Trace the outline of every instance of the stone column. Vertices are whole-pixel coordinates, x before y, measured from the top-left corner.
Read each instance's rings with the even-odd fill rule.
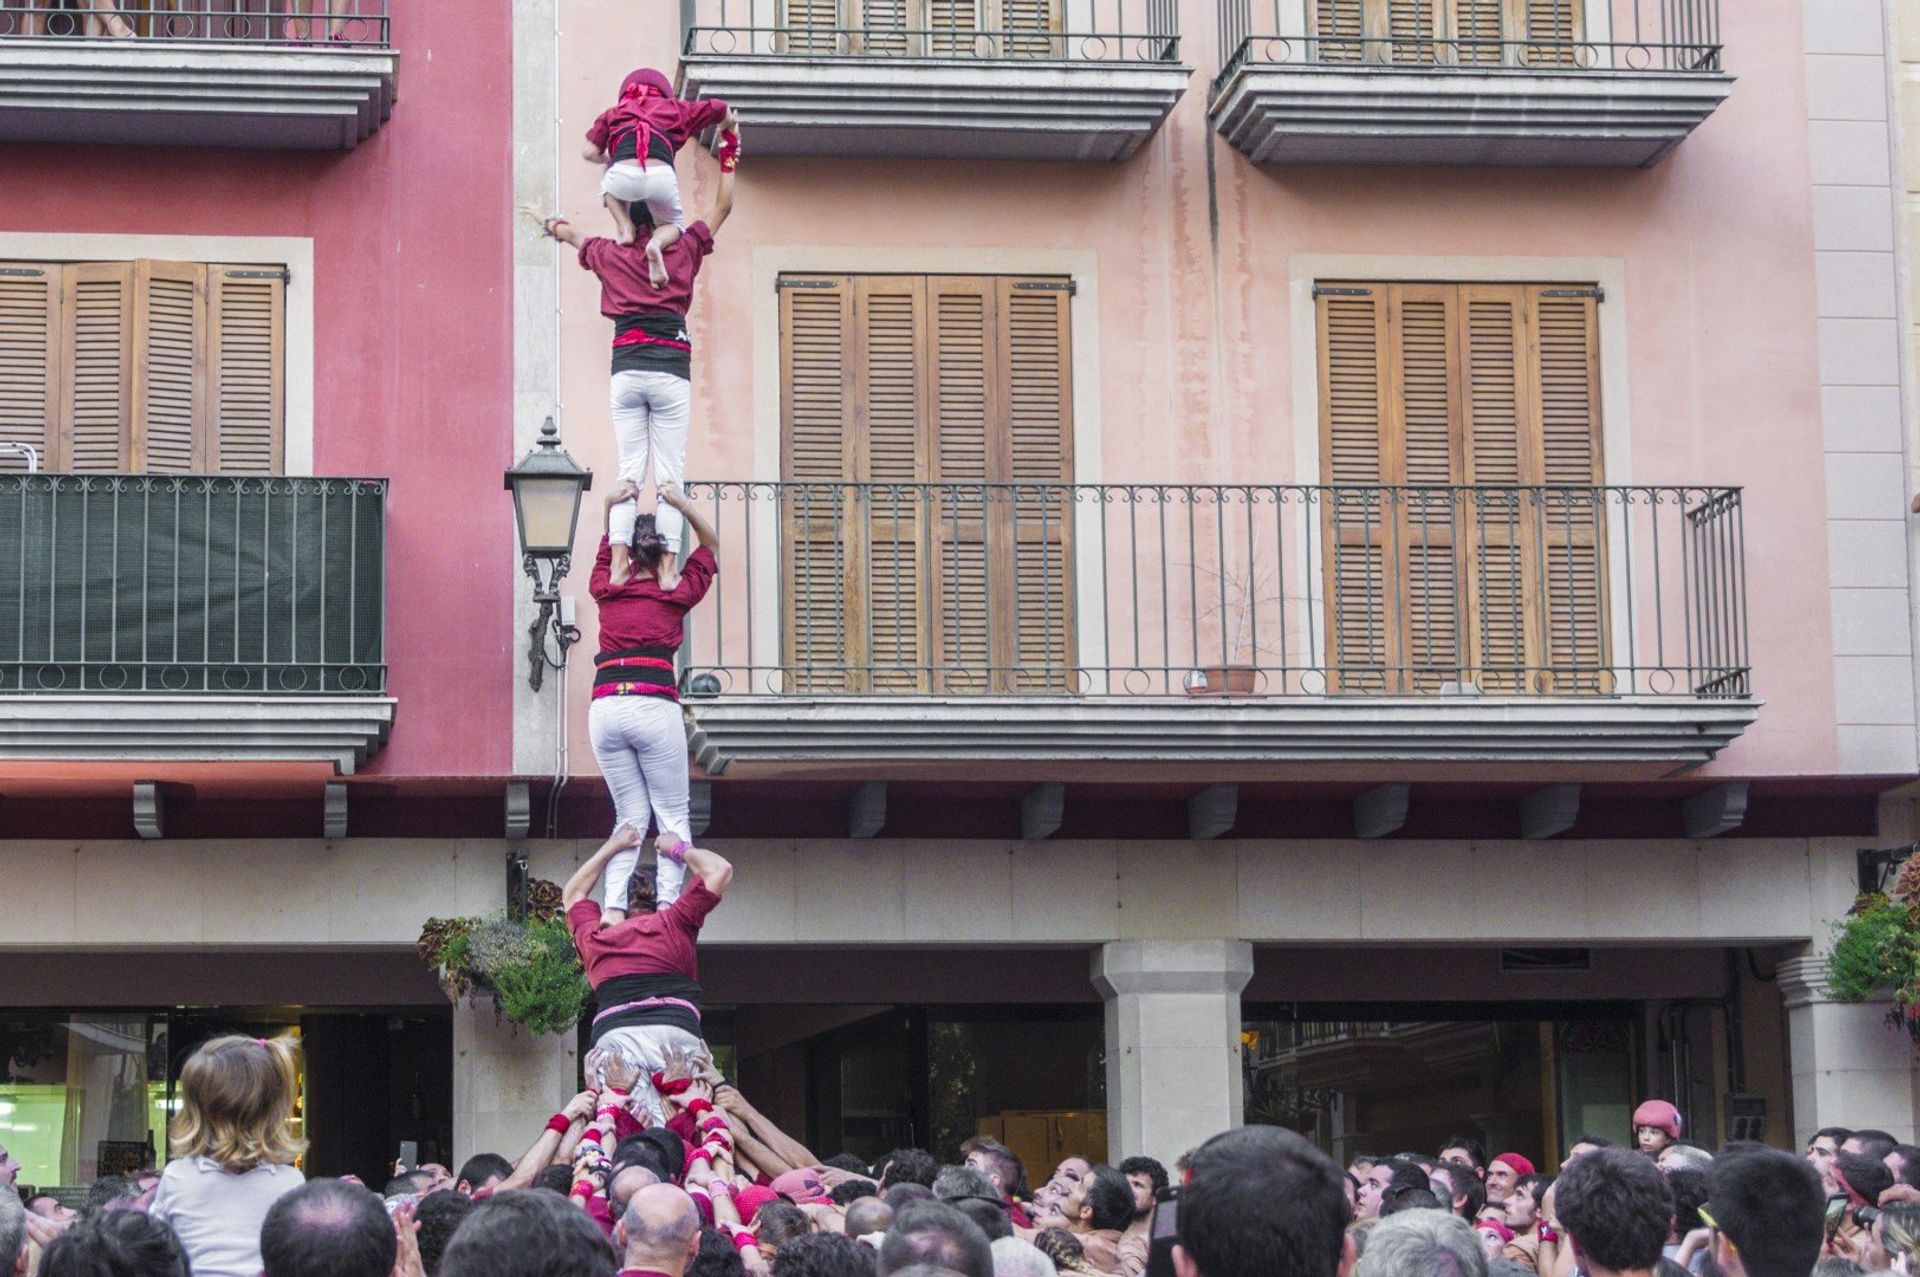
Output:
[[[573,1035],[535,1035],[504,1022],[498,1022],[491,1000],[482,996],[476,1003],[458,1002],[453,1009],[453,1109],[455,1162],[448,1168],[458,1173],[459,1163],[480,1152],[495,1152],[515,1161],[536,1138],[549,1118],[578,1091],[579,1071]]]
[[[1126,941],[1106,944],[1094,954],[1092,979],[1106,1001],[1105,1022],[1109,1156],[1114,1160],[1143,1153],[1171,1166],[1176,1157],[1212,1136],[1243,1123],[1240,995],[1252,975],[1252,945],[1243,941]]]
[[[1834,1000],[1826,987],[1824,958],[1807,955],[1780,963],[1778,981],[1787,1020],[1795,1148],[1802,1148],[1816,1130],[1828,1126],[1884,1129],[1904,1142],[1912,1142],[1916,1133],[1916,1046],[1906,1033],[1887,1023],[1890,999],[1847,1004]]]

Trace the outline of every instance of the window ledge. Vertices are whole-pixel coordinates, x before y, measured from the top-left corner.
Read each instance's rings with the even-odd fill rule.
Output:
[[[0,761],[37,760],[292,761],[331,762],[339,775],[349,775],[387,740],[398,701],[386,696],[291,697],[52,695],[0,695]]]
[[[0,141],[45,141],[142,145],[192,145],[351,150],[390,117],[397,95],[398,51],[378,47],[285,48],[98,38],[85,40],[12,37],[0,41]]]
[[[983,697],[766,695],[689,698],[692,753],[709,774],[722,774],[733,764],[1040,762],[1266,763],[1275,762],[1579,763],[1655,765],[1656,773],[1707,762],[1755,721],[1762,702],[1749,698],[1644,697],[1640,698],[1348,697],[1224,700],[1154,697],[1085,698],[1040,696]]]

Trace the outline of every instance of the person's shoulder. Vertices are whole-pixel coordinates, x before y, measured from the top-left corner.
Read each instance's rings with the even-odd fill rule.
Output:
[[[566,917],[569,924],[577,930],[580,926],[598,923],[601,913],[600,906],[589,897],[577,901],[566,910]]]

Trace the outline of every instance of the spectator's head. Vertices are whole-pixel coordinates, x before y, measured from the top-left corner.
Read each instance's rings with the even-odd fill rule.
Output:
[[[1824,1240],[1825,1195],[1811,1157],[1802,1159],[1774,1149],[1751,1146],[1726,1150],[1716,1157],[1707,1174],[1707,1200],[1702,1213],[1711,1220],[1713,1259],[1725,1277],[1799,1277],[1810,1270],[1821,1251]]]
[[[1371,1230],[1364,1253],[1354,1268],[1354,1277],[1485,1277],[1487,1262],[1485,1249],[1467,1222],[1444,1210],[1415,1209],[1398,1212]]]
[[[25,1206],[28,1213],[64,1225],[70,1224],[80,1216],[80,1212],[62,1204],[59,1199],[48,1193],[37,1193],[26,1199]],[[0,1273],[4,1273],[4,1268],[0,1268]]]
[[[1520,1177],[1505,1202],[1505,1221],[1516,1234],[1530,1233],[1535,1230],[1540,1220],[1542,1203],[1548,1188],[1553,1184],[1553,1177],[1537,1173]]]
[[[1126,1180],[1116,1169],[1104,1164],[1095,1164],[1075,1182],[1061,1208],[1071,1229],[1078,1232],[1123,1229],[1133,1218],[1132,1193]]]
[[[1520,1177],[1534,1173],[1536,1168],[1530,1160],[1520,1154],[1512,1152],[1503,1152],[1494,1157],[1488,1167],[1486,1177],[1487,1197],[1488,1203],[1503,1205]]]
[[[831,1233],[820,1233],[801,1238],[781,1250],[771,1265],[772,1277],[873,1277],[876,1267],[875,1252],[845,1236]]]
[[[544,1167],[535,1173],[530,1187],[558,1193],[565,1197],[570,1194],[572,1182],[572,1173],[570,1167],[564,1164],[557,1164]]]
[[[190,1277],[191,1269],[187,1256],[172,1227],[141,1212],[119,1210],[77,1222],[50,1243],[42,1255],[38,1271],[41,1277]]]
[[[607,1191],[610,1207],[616,1218],[623,1213],[635,1194],[645,1188],[664,1182],[662,1177],[644,1165],[635,1164],[622,1167],[614,1172],[608,1182]]]
[[[986,1175],[994,1183],[1001,1198],[1024,1197],[1028,1194],[1024,1166],[1020,1158],[1008,1146],[988,1136],[975,1136],[961,1145],[966,1166]]]
[[[879,1183],[883,1189],[906,1183],[918,1184],[930,1188],[938,1172],[938,1164],[930,1154],[921,1150],[902,1148],[887,1154],[875,1165],[880,1174]]]
[[[1914,1260],[1920,1259],[1920,1203],[1893,1203],[1881,1209],[1873,1224],[1862,1255],[1862,1263],[1878,1271],[1912,1272]]]
[[[994,1277],[1056,1277],[1058,1270],[1051,1259],[1034,1244],[1016,1237],[1007,1237],[994,1241],[991,1245]]]
[[[1446,1210],[1443,1200],[1428,1187],[1422,1186],[1391,1190],[1381,1209],[1381,1217],[1413,1210]]]
[[[1584,1260],[1589,1277],[1656,1267],[1668,1237],[1673,1209],[1671,1191],[1651,1158],[1619,1149],[1602,1149],[1579,1158],[1554,1184],[1557,1218]]]
[[[1656,1161],[1663,1172],[1667,1173],[1680,1168],[1690,1169],[1703,1174],[1712,1161],[1712,1153],[1699,1145],[1683,1140],[1673,1142],[1659,1152]]]
[[[412,1170],[397,1174],[388,1181],[382,1191],[382,1196],[388,1199],[406,1196],[421,1197],[430,1191],[433,1178],[432,1173],[421,1170]]]
[[[180,1106],[170,1124],[169,1149],[174,1158],[207,1157],[231,1172],[241,1173],[261,1164],[292,1164],[306,1145],[287,1132],[297,1087],[297,1060],[294,1046],[285,1038],[261,1039],[230,1035],[210,1039],[195,1050],[182,1067],[178,1090]]]
[[[89,1187],[85,1205],[81,1213],[89,1216],[111,1212],[137,1209],[141,1194],[138,1184],[132,1177],[121,1175],[107,1175],[97,1178]]]
[[[1681,1238],[1704,1225],[1698,1212],[1707,1200],[1706,1171],[1687,1167],[1677,1167],[1665,1173],[1674,1201],[1674,1236]]]
[[[854,1201],[846,1208],[845,1229],[848,1236],[857,1238],[885,1232],[891,1227],[894,1217],[894,1211],[885,1201],[877,1197],[869,1196]]]
[[[1883,1192],[1893,1184],[1893,1176],[1883,1160],[1843,1151],[1832,1163],[1831,1173],[1839,1192],[1845,1193],[1849,1199],[1849,1209],[1857,1205],[1875,1205]]]
[[[759,1207],[754,1219],[754,1230],[763,1253],[769,1257],[778,1253],[779,1249],[811,1231],[810,1221],[805,1213],[793,1204],[776,1200]]]
[[[1429,1186],[1438,1198],[1454,1213],[1469,1221],[1474,1220],[1485,1203],[1485,1188],[1480,1178],[1470,1166],[1457,1162],[1441,1162],[1429,1175]]]
[[[1477,1178],[1483,1178],[1487,1165],[1487,1157],[1483,1143],[1470,1136],[1454,1135],[1448,1137],[1441,1146],[1438,1157],[1439,1161],[1463,1166],[1473,1172]]]
[[[990,1242],[976,1224],[949,1204],[937,1201],[913,1203],[899,1213],[881,1246],[878,1271],[884,1277],[921,1263],[949,1270],[963,1277],[994,1277]]]
[[[1821,1175],[1824,1189],[1829,1194],[1839,1191],[1832,1180],[1831,1167],[1843,1144],[1853,1133],[1850,1128],[1830,1127],[1818,1130],[1807,1144],[1805,1157]]]
[[[829,1200],[835,1205],[843,1208],[862,1198],[878,1196],[878,1187],[872,1181],[864,1179],[851,1179],[834,1186],[829,1192]]]
[[[1680,1137],[1683,1126],[1681,1115],[1673,1104],[1665,1100],[1651,1099],[1640,1104],[1633,1113],[1632,1126],[1636,1150],[1646,1155],[1657,1156],[1659,1152]]]
[[[23,1203],[9,1182],[0,1183],[0,1277],[11,1277],[17,1269],[24,1271],[27,1248],[26,1213]]]
[[[674,1272],[682,1271],[698,1252],[698,1238],[701,1226],[700,1215],[688,1193],[670,1184],[653,1184],[635,1192],[616,1225],[613,1243],[624,1251],[623,1269],[647,1269]]]
[[[951,1204],[979,1227],[990,1242],[1013,1235],[1013,1229],[1005,1207],[1000,1203],[976,1197],[952,1200]]]
[[[318,1179],[306,1183],[279,1198],[268,1211],[261,1229],[260,1244],[264,1277],[388,1277],[397,1254],[394,1227],[377,1197],[366,1188],[332,1179]]]
[[[827,1160],[824,1165],[829,1168],[845,1171],[861,1177],[870,1177],[871,1171],[867,1164],[854,1155],[843,1152]]]
[[[445,1251],[456,1230],[474,1207],[469,1197],[451,1189],[443,1189],[429,1194],[420,1201],[415,1216],[418,1227],[418,1241],[423,1267],[428,1277],[437,1277]]]
[[[730,1236],[716,1229],[703,1229],[699,1238],[699,1248],[693,1261],[686,1270],[685,1277],[746,1277],[745,1265]]]
[[[997,1185],[989,1176],[969,1166],[948,1166],[938,1173],[932,1186],[934,1195],[937,1199],[950,1202],[962,1199],[976,1198],[999,1202],[1002,1196]]]
[[[1568,1151],[1559,1168],[1562,1173],[1578,1158],[1597,1149],[1614,1147],[1613,1142],[1603,1137],[1586,1133],[1578,1134],[1569,1146]]]
[[[1894,1173],[1896,1182],[1920,1187],[1920,1146],[1908,1144],[1899,1144],[1883,1158]]]
[[[457,1190],[470,1196],[479,1191],[492,1189],[512,1174],[513,1166],[505,1157],[494,1153],[482,1153],[469,1158],[457,1174],[455,1186]]]
[[[1166,1169],[1160,1162],[1150,1157],[1137,1156],[1124,1159],[1117,1168],[1129,1183],[1132,1192],[1135,1220],[1143,1219],[1153,1211],[1157,1195],[1169,1186],[1169,1178]]]
[[[1898,1146],[1899,1141],[1891,1134],[1881,1129],[1855,1129],[1841,1145],[1841,1152],[1881,1161]]]
[[[508,1191],[494,1194],[475,1204],[446,1250],[441,1267],[442,1277],[613,1277],[616,1271],[615,1255],[597,1226],[574,1204],[548,1193]]]
[[[1337,1166],[1297,1134],[1278,1127],[1254,1126],[1227,1132],[1206,1142],[1191,1154],[1191,1176],[1181,1196],[1174,1262],[1178,1277],[1269,1277],[1280,1272],[1293,1277],[1333,1277],[1343,1260],[1347,1211]]]
[[[883,1196],[885,1202],[896,1214],[907,1205],[916,1201],[934,1200],[934,1196],[930,1187],[916,1182],[907,1182],[894,1185],[885,1189]]]

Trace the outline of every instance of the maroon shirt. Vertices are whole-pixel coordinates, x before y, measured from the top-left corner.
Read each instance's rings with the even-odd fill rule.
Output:
[[[644,124],[651,133],[650,158],[671,161],[673,154],[695,134],[720,124],[729,112],[727,102],[717,99],[693,102],[681,99],[650,95],[622,102],[602,113],[586,133],[587,141],[601,151],[607,151],[613,161],[637,158],[637,126]]]
[[[637,314],[665,314],[685,317],[690,308],[694,283],[705,257],[714,250],[713,234],[702,220],[687,225],[679,239],[662,252],[668,281],[656,290],[649,281],[644,238],[624,247],[605,237],[590,237],[578,247],[580,265],[598,276],[602,289],[601,314],[614,319]]]
[[[613,977],[632,975],[673,975],[698,980],[696,940],[705,918],[720,901],[697,875],[688,874],[686,889],[672,905],[660,912],[635,914],[612,926],[601,927],[601,904],[591,899],[580,900],[567,911],[567,920],[590,985],[597,989]]]
[[[590,579],[590,594],[598,605],[600,652],[607,653],[642,648],[678,648],[683,640],[683,616],[704,597],[718,568],[713,554],[707,546],[698,547],[689,558],[673,591],[664,590],[652,575],[636,576],[617,586],[611,584],[611,546],[604,534]]]

